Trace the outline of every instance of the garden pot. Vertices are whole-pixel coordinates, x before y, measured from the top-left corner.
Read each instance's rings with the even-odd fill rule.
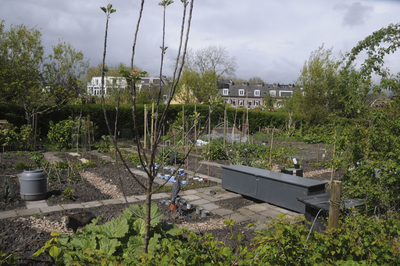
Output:
[[[196,210],[196,214],[201,214],[201,213],[203,209],[201,207],[197,207]]]
[[[187,209],[191,209],[193,207],[193,203],[191,202],[187,202]]]
[[[47,177],[45,172],[41,169],[34,169],[32,170],[26,170],[21,174],[20,181],[20,194],[22,199],[29,201],[33,201],[45,199],[47,194]]]
[[[300,169],[300,164],[294,164],[294,168],[296,169]]]
[[[209,213],[210,212],[206,210],[202,210],[201,215],[201,217],[206,217]]]

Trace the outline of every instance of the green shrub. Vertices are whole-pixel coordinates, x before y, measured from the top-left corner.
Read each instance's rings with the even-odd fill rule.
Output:
[[[60,121],[56,124],[53,123],[53,121],[50,121],[50,129],[47,135],[49,141],[55,144],[56,144],[57,149],[62,150],[71,147],[71,130],[73,123],[70,116],[69,119]]]
[[[130,154],[127,156],[129,161],[134,165],[140,165],[140,161],[139,156],[138,154]]]
[[[202,157],[207,160],[213,160],[211,161],[222,160],[226,160],[227,158],[226,151],[221,144],[213,142],[211,142],[211,143],[203,147]]]
[[[30,159],[34,161],[38,168],[41,168],[42,166],[42,164],[44,160],[44,155],[39,151],[35,151],[30,153]]]
[[[19,170],[25,170],[33,168],[32,165],[30,165],[24,162],[18,162],[14,164],[14,169]]]
[[[72,189],[68,187],[68,188],[63,191],[62,190],[62,195],[64,199],[70,200],[73,199],[75,191],[77,190],[73,189]]]

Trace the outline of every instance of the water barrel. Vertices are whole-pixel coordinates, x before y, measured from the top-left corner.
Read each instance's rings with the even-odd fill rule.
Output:
[[[21,174],[20,181],[20,194],[22,199],[29,201],[41,200],[46,198],[47,192],[47,177],[45,172],[41,169],[34,169],[32,170],[26,170]]]

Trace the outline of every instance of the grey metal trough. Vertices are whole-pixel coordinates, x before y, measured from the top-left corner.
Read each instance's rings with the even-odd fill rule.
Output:
[[[325,193],[326,182],[275,172],[241,165],[231,165],[229,166],[222,166],[223,170],[222,177],[222,188],[234,192],[273,204],[294,211],[304,213],[306,209],[305,204],[296,200],[298,198]]]

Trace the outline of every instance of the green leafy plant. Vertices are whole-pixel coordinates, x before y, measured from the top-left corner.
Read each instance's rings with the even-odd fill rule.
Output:
[[[98,148],[98,152],[102,153],[106,153],[110,151],[111,143],[111,137],[108,135],[104,135],[101,137],[102,139],[100,143]]]
[[[219,143],[211,142],[211,143],[203,147],[202,158],[207,159],[205,160],[210,160],[214,161],[219,160],[226,160],[227,158],[226,150],[222,147],[224,146]]]
[[[55,143],[57,148],[57,149],[62,150],[71,147],[71,130],[73,123],[73,122],[70,116],[69,119],[61,121],[54,125],[53,121],[49,121],[50,127],[50,129],[47,135],[49,141]]]
[[[44,160],[44,155],[39,151],[35,151],[30,153],[30,159],[34,161],[38,168],[41,168]]]
[[[11,193],[12,192],[10,187],[10,183],[7,176],[4,176],[3,181],[4,185],[2,186],[4,186],[4,190],[3,195],[5,203],[9,200],[9,197]]]
[[[24,170],[32,168],[32,165],[26,164],[28,163],[22,162],[21,161],[14,164],[14,169],[20,170]]]
[[[127,156],[129,161],[133,164],[136,165],[140,165],[140,161],[139,156],[138,154],[130,154]]]
[[[69,187],[67,188],[63,191],[62,190],[62,195],[64,199],[70,200],[74,198],[74,194],[76,190],[74,189],[72,189]]]

